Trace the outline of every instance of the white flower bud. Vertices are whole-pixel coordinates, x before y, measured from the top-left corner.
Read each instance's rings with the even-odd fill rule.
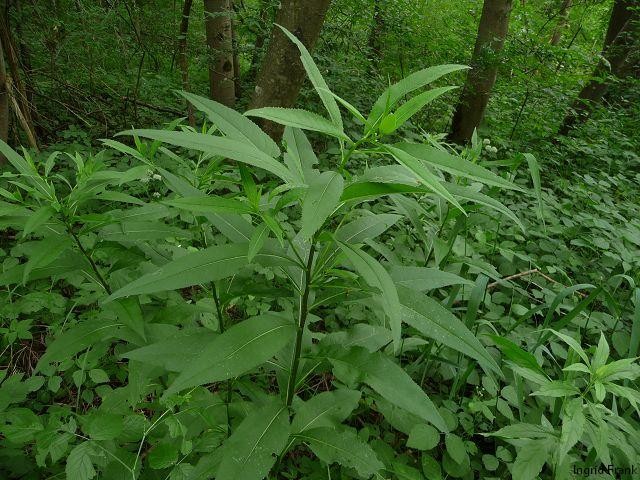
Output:
[[[494,154],[498,152],[498,151],[497,147],[491,147],[492,154],[493,152]]]
[[[483,141],[483,144],[486,145],[490,145],[490,140],[489,138],[485,138]]]
[[[160,198],[161,194],[158,192],[153,192],[152,196],[155,198]]]
[[[155,174],[151,177],[155,180],[160,180],[162,179],[161,175],[157,174]]]
[[[489,145],[485,145],[485,151],[490,152],[492,152],[492,147]]]

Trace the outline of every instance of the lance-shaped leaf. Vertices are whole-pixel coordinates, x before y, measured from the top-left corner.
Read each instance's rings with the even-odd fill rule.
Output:
[[[257,409],[247,416],[224,444],[222,448],[222,459],[215,480],[261,480],[265,478],[286,446],[289,436],[290,430],[288,408],[277,400],[275,400],[265,406]]]
[[[295,328],[291,322],[273,314],[265,314],[251,318],[233,326],[212,341],[210,345],[182,372],[165,392],[164,397],[168,396],[190,387],[221,381],[236,377],[253,369],[272,357],[289,342],[293,340]]]
[[[403,151],[410,155],[435,167],[451,174],[464,177],[490,185],[502,188],[523,191],[521,187],[497,175],[485,168],[471,162],[459,156],[454,155],[427,144],[418,144],[403,142],[393,146]]]
[[[382,303],[386,314],[389,318],[391,331],[393,336],[394,349],[397,353],[400,349],[401,335],[401,308],[396,287],[388,273],[380,263],[361,249],[343,243],[339,243],[341,250],[355,269],[369,285],[382,291]]]
[[[222,279],[236,274],[239,269],[247,265],[248,244],[228,244],[226,245],[213,246],[203,250],[187,254],[172,261],[119,289],[106,299],[105,303],[116,299],[133,295],[146,294],[178,289]],[[264,250],[255,257],[256,262],[267,264],[282,264],[295,265],[295,262],[291,261],[276,251]]]
[[[414,382],[404,369],[397,364],[388,356],[380,352],[371,353],[363,347],[354,347],[346,351],[342,346],[328,348],[327,358],[335,365],[342,364],[353,368],[360,373],[362,380],[381,396],[391,403],[431,423],[442,432],[447,432],[448,428],[444,420],[433,403],[420,386]]]
[[[338,204],[343,191],[343,179],[341,175],[335,172],[327,171],[318,176],[311,181],[306,194],[302,203],[302,224],[300,232],[303,239],[310,239],[322,226],[327,219],[331,215]]]
[[[247,142],[274,158],[280,156],[280,150],[276,143],[257,125],[240,113],[233,109],[212,100],[181,90],[180,94],[186,99],[196,108],[206,114],[210,121],[216,125],[226,136],[243,142]]]
[[[452,195],[442,184],[441,180],[437,177],[423,164],[421,160],[409,154],[403,150],[385,144],[383,148],[395,158],[397,162],[404,166],[413,172],[421,183],[427,188],[436,194],[442,197],[464,213],[464,210]]]
[[[301,401],[294,402],[293,407],[296,413],[292,423],[292,431],[297,432],[322,427],[330,427],[335,428],[350,415],[357,406],[362,394],[358,391],[346,389],[340,389],[333,391],[323,392],[312,397],[306,402]]]
[[[469,67],[461,65],[439,65],[421,70],[410,75],[386,89],[379,97],[373,106],[367,119],[367,124],[369,128],[375,125],[386,112],[390,111],[395,104],[409,93],[426,85],[449,73],[469,68]]]
[[[342,226],[336,233],[336,238],[342,242],[355,244],[360,243],[368,239],[374,238],[383,233],[403,217],[399,215],[393,214],[379,214],[375,215],[366,215]]]
[[[432,191],[420,185],[401,184],[381,182],[357,182],[349,185],[345,188],[340,201],[347,202],[358,203],[385,196],[397,194],[411,193],[426,194]]]
[[[302,109],[275,107],[262,107],[245,112],[245,116],[250,116],[262,118],[278,123],[282,125],[294,127],[306,130],[316,131],[345,140],[350,140],[341,129],[329,120],[315,113]]]
[[[438,268],[410,266],[392,265],[389,270],[391,276],[397,287],[402,286],[420,292],[444,287],[454,285],[474,285],[474,283],[455,274],[437,269]]]
[[[318,159],[313,150],[312,146],[304,132],[300,128],[286,127],[283,136],[283,140],[285,141],[287,150],[284,156],[284,160],[289,169],[297,175],[302,183],[310,181],[315,174],[314,169],[318,163]]]
[[[319,459],[328,464],[337,463],[345,467],[354,468],[360,477],[367,479],[383,468],[384,464],[380,461],[372,448],[366,443],[361,440],[355,432],[325,427],[321,427],[305,431],[295,437],[307,444]]]
[[[400,286],[398,290],[400,302],[403,306],[403,320],[424,335],[441,343],[476,360],[487,374],[497,373],[501,376],[501,371],[497,363],[472,332],[454,315],[437,301],[415,290]]]
[[[298,48],[300,52],[300,58],[307,74],[328,112],[331,119],[332,123],[342,130],[343,126],[341,115],[336,101],[331,93],[327,84],[320,72],[311,55],[303,43],[294,35],[284,27],[277,25],[284,33]]]
[[[234,139],[193,132],[184,132],[141,129],[122,132],[118,135],[129,134],[151,139],[177,146],[220,156],[267,170],[288,183],[296,183],[295,178],[284,165],[251,144]]]
[[[164,201],[163,203],[170,206],[196,213],[225,213],[248,214],[252,211],[250,206],[236,199],[217,196],[191,196]]]

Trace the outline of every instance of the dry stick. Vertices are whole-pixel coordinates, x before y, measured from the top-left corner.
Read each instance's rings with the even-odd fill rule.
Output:
[[[33,148],[37,151],[39,150],[36,138],[31,125],[30,125],[25,113],[21,109],[21,107],[14,93],[11,78],[7,76],[5,80],[5,87],[13,108],[15,114],[18,120],[26,134],[30,145]]]
[[[535,274],[539,275],[548,281],[554,284],[562,286],[563,288],[567,288],[566,286],[540,271],[539,269],[532,269],[505,277],[498,281],[490,283],[487,287],[487,290],[490,290],[496,287],[505,282],[520,278],[526,276]],[[584,293],[578,291],[577,294],[583,298],[587,297]]]

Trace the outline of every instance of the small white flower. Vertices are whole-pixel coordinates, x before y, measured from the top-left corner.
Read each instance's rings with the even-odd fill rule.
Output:
[[[490,152],[488,153],[492,152],[492,147],[489,145],[485,145],[485,151]]]
[[[490,145],[490,140],[489,138],[485,138],[483,141],[483,144],[486,145]]]
[[[141,180],[142,183],[148,183],[150,179],[148,178],[150,177],[143,177]]]
[[[491,152],[495,154],[496,153],[498,152],[498,149],[495,147],[491,147]]]
[[[162,179],[161,175],[157,174],[153,174],[152,178],[155,180],[159,180],[158,181]]]
[[[153,192],[152,196],[155,198],[160,198],[161,194],[158,192]]]

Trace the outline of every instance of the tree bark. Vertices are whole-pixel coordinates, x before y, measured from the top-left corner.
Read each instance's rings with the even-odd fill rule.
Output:
[[[204,0],[206,38],[209,56],[209,67],[210,95],[212,99],[225,105],[232,107],[235,103],[235,92],[233,58],[233,50],[230,0]]]
[[[451,132],[448,139],[456,143],[463,144],[470,140],[474,130],[479,126],[484,116],[491,92],[496,80],[500,56],[508,30],[510,13],[512,8],[512,0],[485,0],[480,20],[477,37],[471,61],[472,70],[468,73],[465,85],[454,114]]]
[[[601,59],[595,68],[590,80],[586,83],[578,95],[559,130],[559,135],[566,135],[577,124],[585,120],[591,112],[594,105],[601,101],[608,89],[608,79],[610,75],[617,77],[623,75],[626,62],[629,55],[638,44],[639,18],[637,11],[637,0],[616,0],[613,6],[603,46]]]
[[[369,34],[368,45],[372,55],[372,59],[375,65],[381,60],[382,54],[382,36],[385,28],[384,15],[381,6],[381,0],[374,0],[374,7],[371,30]]]
[[[7,85],[7,77],[1,38],[0,40],[0,140],[6,143],[8,141],[9,123],[10,119],[9,100]],[[0,153],[0,167],[7,162],[4,155]]]
[[[185,92],[189,90],[189,74],[188,67],[187,44],[189,20],[192,4],[192,0],[184,0],[182,15],[179,32],[178,46],[179,48],[179,64],[181,72],[182,88]],[[190,102],[186,102],[189,126],[195,127],[195,121],[193,107]]]
[[[569,13],[570,9],[572,5],[572,0],[562,0],[558,15],[558,21],[555,27],[550,40],[550,44],[553,46],[557,46],[560,42],[563,32],[567,26]]]
[[[241,98],[242,87],[240,66],[239,51],[239,46],[237,37],[236,26],[236,21],[231,21],[232,37],[233,63],[233,68],[234,74],[233,78],[234,82],[234,92],[237,101]],[[238,11],[236,2],[232,2],[232,9],[237,18]]]
[[[255,80],[260,64],[260,59],[262,56],[263,49],[268,36],[268,30],[264,26],[267,22],[271,23],[270,9],[268,4],[265,0],[261,0],[259,13],[261,27],[259,27],[255,34],[256,35],[251,63],[246,76],[246,80],[252,82]]]
[[[288,108],[294,106],[305,77],[305,72],[301,62],[298,48],[290,41],[278,27],[274,25],[268,49],[257,78],[255,89],[250,107],[257,108],[268,106]],[[313,47],[319,36],[326,13],[330,4],[330,0],[282,0],[276,16],[276,23],[291,31],[310,51]],[[274,139],[280,140],[283,130],[282,126],[266,121],[261,123],[262,128]]]

